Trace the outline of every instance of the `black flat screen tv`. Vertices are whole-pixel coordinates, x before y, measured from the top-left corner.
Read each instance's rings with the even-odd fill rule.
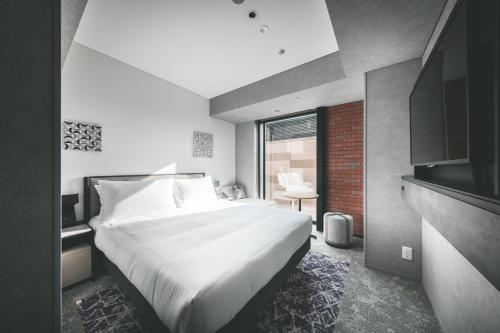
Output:
[[[424,165],[432,166],[442,164],[467,164],[469,160],[469,138],[468,103],[467,88],[468,84],[467,73],[467,48],[465,7],[462,3],[454,12],[453,17],[449,20],[417,80],[410,97],[411,164],[415,166]]]

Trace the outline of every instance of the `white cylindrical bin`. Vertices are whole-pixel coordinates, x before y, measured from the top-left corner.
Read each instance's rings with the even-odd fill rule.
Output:
[[[339,247],[349,247],[352,245],[353,235],[353,220],[352,216],[337,212],[329,212],[324,214],[324,233],[325,241],[327,244]]]

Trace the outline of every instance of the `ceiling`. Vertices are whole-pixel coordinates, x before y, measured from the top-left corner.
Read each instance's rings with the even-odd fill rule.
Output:
[[[347,77],[419,57],[421,57],[445,4],[446,0],[352,0],[348,1],[342,0],[326,0],[339,45],[345,71]]]
[[[363,75],[333,81],[322,85],[321,85],[273,98],[268,99],[216,114],[211,114],[213,117],[233,123],[240,123],[286,115],[292,113],[315,109],[320,106],[332,106],[360,100],[364,99],[364,84]],[[275,110],[279,110],[278,114]]]
[[[209,98],[225,93],[337,51],[338,47],[325,0],[246,0],[242,5],[236,5],[230,0],[141,0],[89,0],[76,33],[74,40],[79,43],[187,89]],[[257,10],[256,19],[249,19],[249,10]],[[269,29],[265,34],[259,31],[260,25],[267,25]],[[278,49],[286,49],[285,55],[278,55]]]
[[[364,73],[373,70],[415,58],[421,57],[446,1],[439,0],[326,0],[339,48],[341,63],[345,76],[332,76],[331,82],[271,98],[267,94],[261,93],[255,97],[255,84],[217,98],[223,98],[229,101],[239,95],[252,95],[252,102],[219,112],[211,107],[211,114],[216,118],[237,123],[276,116],[275,110],[280,109],[279,115],[316,108],[320,106],[330,106],[364,99],[365,86]],[[261,82],[259,91],[276,90],[274,82],[266,79]],[[280,84],[287,86],[293,85],[287,81]],[[286,72],[279,75],[285,77]]]

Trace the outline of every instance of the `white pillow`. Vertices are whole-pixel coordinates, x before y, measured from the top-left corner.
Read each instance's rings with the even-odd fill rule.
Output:
[[[96,184],[94,187],[98,195],[100,202],[100,210],[99,215],[97,215],[91,218],[87,223],[91,228],[96,229],[97,226],[102,223],[101,212],[102,211],[103,211],[104,202],[102,198],[101,187],[100,185]]]
[[[180,207],[192,207],[201,205],[218,199],[211,176],[201,178],[183,179],[175,179],[174,192],[175,200]]]
[[[104,205],[101,192],[101,185],[96,184],[95,186],[94,184],[94,189],[95,187],[96,191],[98,194],[101,206],[100,206],[102,210],[102,206]]]
[[[167,179],[146,180],[136,181],[115,181],[99,180],[96,189],[100,197],[101,205],[100,217],[103,222],[109,219],[126,218],[175,208],[176,207],[173,195],[173,179]]]

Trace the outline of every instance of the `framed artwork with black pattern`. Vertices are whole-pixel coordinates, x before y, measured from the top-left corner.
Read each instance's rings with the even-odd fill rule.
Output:
[[[214,148],[213,147],[214,143],[213,134],[195,131],[193,133],[193,157],[198,158],[213,158],[213,152]]]
[[[65,120],[63,123],[63,144],[65,150],[87,151],[102,152],[102,128],[100,125],[91,123]]]

